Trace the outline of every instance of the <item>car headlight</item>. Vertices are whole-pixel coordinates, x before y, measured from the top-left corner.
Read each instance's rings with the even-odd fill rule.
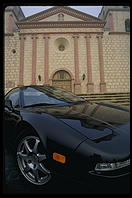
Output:
[[[108,171],[117,169],[125,167],[129,165],[130,165],[130,159],[127,160],[122,162],[108,163],[97,163],[95,167],[95,171]]]

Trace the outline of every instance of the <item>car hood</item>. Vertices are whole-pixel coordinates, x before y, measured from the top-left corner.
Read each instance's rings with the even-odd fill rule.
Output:
[[[98,104],[85,102],[80,104],[52,107],[37,107],[29,108],[32,112],[39,113],[47,113],[57,118],[67,125],[71,127],[91,140],[96,141],[100,140],[100,139],[109,137],[111,138],[118,135],[124,134],[129,136],[129,127],[130,113],[127,109],[113,105],[109,104]]]

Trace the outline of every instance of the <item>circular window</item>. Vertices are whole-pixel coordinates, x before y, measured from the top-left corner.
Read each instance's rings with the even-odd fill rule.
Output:
[[[14,50],[13,48],[12,53],[15,54],[16,52],[15,48]]]
[[[65,50],[65,46],[63,45],[59,45],[59,49],[60,51],[64,51]]]
[[[58,38],[57,40],[56,38],[54,45],[55,43],[55,48],[56,46],[57,50],[61,51],[61,52],[65,50],[69,47],[69,43],[67,39],[63,38]]]

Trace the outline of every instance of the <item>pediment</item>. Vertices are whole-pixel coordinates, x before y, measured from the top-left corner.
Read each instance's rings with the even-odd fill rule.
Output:
[[[52,21],[57,21],[55,22],[60,21],[70,21],[68,22],[73,21],[85,21],[81,19],[67,14],[63,12],[59,12],[59,13],[53,15],[40,20],[37,22],[46,22],[47,21],[51,22]]]
[[[60,22],[61,20],[60,18],[59,20],[59,15],[64,16],[64,20],[61,21],[68,22],[89,22],[98,23],[102,22],[101,20],[95,17],[84,13],[76,10],[69,7],[63,6],[56,6],[52,8],[51,8],[36,14],[26,18],[18,22],[23,23],[33,23],[38,22],[36,23],[49,22]]]

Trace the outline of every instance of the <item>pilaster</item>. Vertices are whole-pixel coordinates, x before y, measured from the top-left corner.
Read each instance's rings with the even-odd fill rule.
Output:
[[[32,38],[32,84],[35,85],[36,83],[36,66],[37,52],[37,36],[34,35],[30,38]]]
[[[45,47],[44,62],[44,84],[49,84],[49,38],[51,38],[47,35],[43,35],[45,36],[43,37],[45,40]]]
[[[100,75],[100,92],[106,92],[106,84],[104,78],[104,67],[103,52],[102,40],[103,36],[101,35],[97,35],[98,43],[98,47],[99,61]]]
[[[86,45],[87,59],[87,77],[88,81],[87,86],[87,92],[89,93],[93,93],[94,91],[94,83],[92,81],[92,70],[91,59],[91,55],[90,40],[91,36],[92,35],[88,34],[85,36],[86,40]]]
[[[24,84],[23,81],[24,81],[23,77],[24,69],[24,43],[26,38],[22,35],[21,35],[19,39],[20,39],[20,62],[19,77],[19,84],[20,86]]]
[[[74,58],[75,72],[75,81],[74,88],[75,94],[81,93],[81,84],[79,78],[79,64],[78,49],[78,40],[79,36],[77,35],[73,35],[74,41]]]

